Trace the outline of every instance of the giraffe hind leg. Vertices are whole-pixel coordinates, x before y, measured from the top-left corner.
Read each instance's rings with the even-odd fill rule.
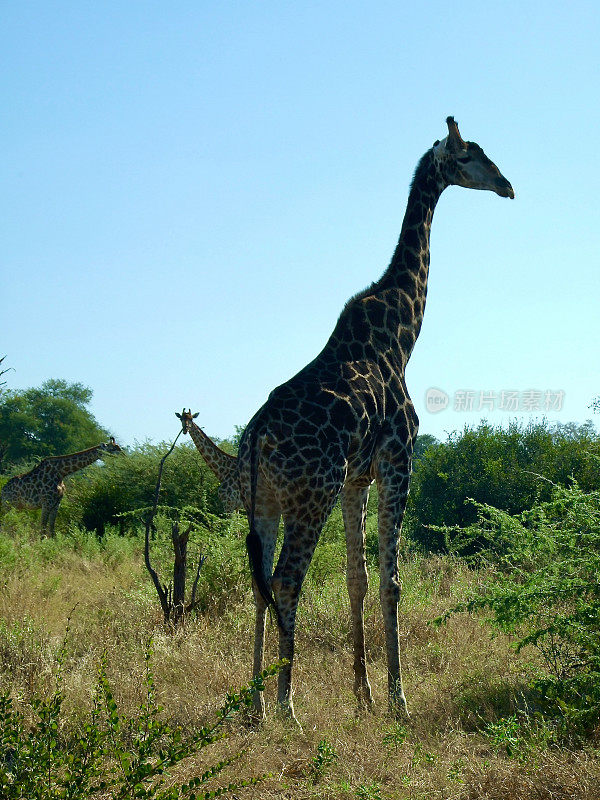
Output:
[[[269,580],[272,574],[275,549],[279,524],[279,514],[269,517],[256,516],[255,521],[255,528],[262,542],[263,575]],[[266,613],[267,605],[254,579],[252,583],[256,607],[253,671],[253,677],[259,675],[263,669],[265,628],[266,624]],[[255,716],[259,719],[264,719],[265,713],[265,705],[263,692],[254,692],[253,703]]]

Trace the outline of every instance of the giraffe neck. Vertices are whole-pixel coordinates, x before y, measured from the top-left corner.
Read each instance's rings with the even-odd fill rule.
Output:
[[[97,460],[102,457],[103,452],[102,447],[100,445],[75,453],[63,456],[51,457],[47,459],[58,470],[61,479],[88,466]]]
[[[196,447],[211,470],[221,482],[231,473],[232,462],[235,461],[235,457],[223,451],[192,421],[189,431],[192,439]]]
[[[367,360],[382,360],[395,371],[403,371],[419,334],[424,314],[429,266],[429,243],[432,220],[436,204],[446,184],[434,153],[430,149],[418,164],[410,191],[405,215],[398,243],[389,266],[380,279],[358,294],[347,303],[326,346],[317,359],[334,364]]]
[[[430,232],[434,211],[440,195],[447,186],[431,149],[423,157],[419,163],[412,183],[399,239],[389,267],[370,292],[376,295],[380,292],[385,292],[390,299],[397,293],[397,299],[402,310],[400,321],[401,327],[412,327],[415,341],[422,323],[426,299],[430,252]]]

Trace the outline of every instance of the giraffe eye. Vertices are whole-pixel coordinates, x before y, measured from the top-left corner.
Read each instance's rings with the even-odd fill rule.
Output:
[[[468,163],[471,159],[470,155],[465,157],[461,157],[456,159],[459,163]]]

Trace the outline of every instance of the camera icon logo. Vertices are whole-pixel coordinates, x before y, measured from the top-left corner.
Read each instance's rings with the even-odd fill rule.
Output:
[[[435,414],[445,410],[449,404],[449,395],[441,389],[434,387],[430,387],[425,394],[425,400],[426,410],[430,413]]]

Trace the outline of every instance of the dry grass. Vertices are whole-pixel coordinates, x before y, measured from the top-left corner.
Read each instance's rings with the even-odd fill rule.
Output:
[[[354,800],[412,800],[485,798],[491,800],[595,800],[600,797],[600,759],[593,747],[570,751],[533,738],[512,758],[487,735],[485,726],[518,709],[520,693],[534,667],[513,652],[505,637],[492,638],[479,620],[460,615],[440,629],[426,623],[459,598],[473,577],[458,563],[438,558],[416,558],[403,565],[402,643],[406,689],[412,713],[411,719],[397,722],[387,716],[384,638],[374,577],[367,603],[366,620],[370,673],[376,705],[373,713],[359,713],[352,692],[352,658],[349,640],[350,621],[343,574],[306,583],[298,622],[295,706],[303,731],[293,729],[274,714],[274,684],[267,687],[268,721],[257,729],[232,722],[229,738],[210,753],[184,763],[177,776],[183,779],[201,771],[223,752],[247,751],[231,772],[237,777],[269,772],[273,776],[255,788],[237,792],[240,798],[346,798]],[[0,563],[0,689],[9,686],[20,701],[52,685],[56,653],[70,618],[65,676],[69,713],[75,717],[85,715],[95,684],[97,664],[104,649],[108,653],[109,675],[117,701],[125,713],[137,707],[143,694],[144,652],[150,635],[154,641],[154,663],[159,700],[170,718],[191,730],[211,718],[227,689],[246,683],[251,662],[253,615],[250,590],[219,604],[222,613],[206,613],[188,622],[186,631],[170,637],[161,630],[161,612],[143,568],[139,547],[115,541],[103,549],[70,539],[50,546],[20,532],[13,559],[5,542]],[[272,625],[268,633],[267,660],[276,660],[276,635]]]

